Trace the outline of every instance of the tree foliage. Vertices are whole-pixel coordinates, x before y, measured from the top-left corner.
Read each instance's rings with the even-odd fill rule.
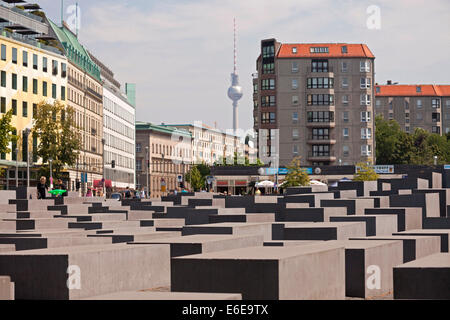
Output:
[[[255,162],[256,163],[250,163],[250,160],[248,156],[239,155],[236,151],[233,158],[228,158],[223,157],[218,161],[213,164],[216,166],[245,166],[247,167],[256,166],[260,167],[264,165],[264,164],[258,157]]]
[[[199,191],[205,186],[206,178],[205,176],[202,176],[201,172],[198,167],[198,165],[194,165],[191,169],[186,175],[185,179],[189,182],[194,191]]]
[[[17,141],[17,136],[13,135],[14,128],[11,124],[12,114],[12,109],[5,114],[1,117],[0,122],[0,153],[10,153],[11,151],[9,147],[9,144],[14,141]]]
[[[75,125],[73,108],[65,106],[58,102],[53,103],[55,104],[42,103],[38,105],[36,114],[34,120],[33,134],[37,136],[39,142],[37,148],[37,154],[42,160],[44,164],[49,162],[50,157],[53,160],[52,166],[58,176],[64,166],[71,166],[75,165],[81,146],[81,137]]]
[[[414,132],[410,134],[403,131],[398,123],[394,120],[387,121],[380,115],[376,117],[376,143],[377,163],[388,165],[402,164],[425,165],[430,165],[434,164],[434,156],[438,156],[438,164],[442,164],[449,163],[450,159],[450,136],[442,136],[438,134],[433,134],[421,128],[416,128]]]
[[[353,180],[356,181],[377,181],[379,178],[379,176],[375,171],[372,166],[370,166],[366,163],[361,163],[357,164],[357,168],[359,168]]]
[[[283,188],[292,187],[304,186],[308,186],[310,184],[310,180],[309,176],[306,171],[306,170],[301,168],[301,157],[298,157],[294,159],[293,160],[289,166],[287,166],[288,172],[288,173],[285,179],[285,183],[283,184]]]

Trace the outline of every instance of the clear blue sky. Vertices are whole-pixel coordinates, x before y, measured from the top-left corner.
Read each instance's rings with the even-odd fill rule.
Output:
[[[137,120],[157,123],[183,123],[200,121],[226,129],[232,126],[232,107],[227,95],[233,63],[233,16],[237,19],[239,36],[238,70],[245,95],[240,104],[240,124],[244,130],[253,126],[252,80],[261,39],[274,37],[281,42],[333,42],[366,43],[376,56],[376,82],[381,83],[391,80],[403,83],[431,83],[450,84],[450,0],[384,0],[376,1],[354,0],[172,0],[149,1],[145,0],[78,0],[81,12],[80,40],[100,59],[113,70],[121,82],[133,82],[137,84]],[[371,4],[381,8],[381,30],[368,30],[366,22],[369,16],[366,11]],[[61,9],[59,0],[37,0],[53,20],[59,21]],[[66,8],[78,1],[64,0]]]

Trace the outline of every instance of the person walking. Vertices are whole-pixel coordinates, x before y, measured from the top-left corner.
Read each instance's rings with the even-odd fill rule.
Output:
[[[65,190],[66,192],[61,195],[63,197],[67,197],[68,195],[67,188],[66,186],[61,179],[58,179],[58,185],[56,187],[60,190]]]
[[[46,191],[48,191],[48,187],[46,184],[46,177],[42,176],[44,177],[41,177],[39,182],[37,186],[37,199],[42,200],[46,199]]]

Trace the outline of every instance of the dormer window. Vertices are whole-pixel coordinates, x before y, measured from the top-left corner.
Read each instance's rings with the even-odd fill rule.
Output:
[[[293,47],[292,49],[292,53],[295,54],[297,54],[297,47]]]
[[[422,92],[421,87],[422,86],[417,86],[416,88],[416,92],[419,93],[421,93]]]
[[[343,54],[344,54],[348,53],[348,49],[347,46],[342,46],[341,49]]]

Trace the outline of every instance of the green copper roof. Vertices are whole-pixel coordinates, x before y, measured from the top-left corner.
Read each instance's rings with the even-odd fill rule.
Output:
[[[153,130],[159,132],[169,134],[175,134],[191,138],[192,137],[191,133],[185,130],[181,130],[176,128],[170,128],[162,126],[155,125],[150,123],[140,122],[136,122],[135,126],[137,131],[149,130]]]
[[[68,29],[64,26],[60,27],[54,23],[50,19],[49,21],[50,25],[54,31],[65,50],[65,53],[68,59],[86,72],[93,77],[99,81],[101,81],[100,73],[100,69],[91,59],[87,51],[80,43],[75,35]]]

